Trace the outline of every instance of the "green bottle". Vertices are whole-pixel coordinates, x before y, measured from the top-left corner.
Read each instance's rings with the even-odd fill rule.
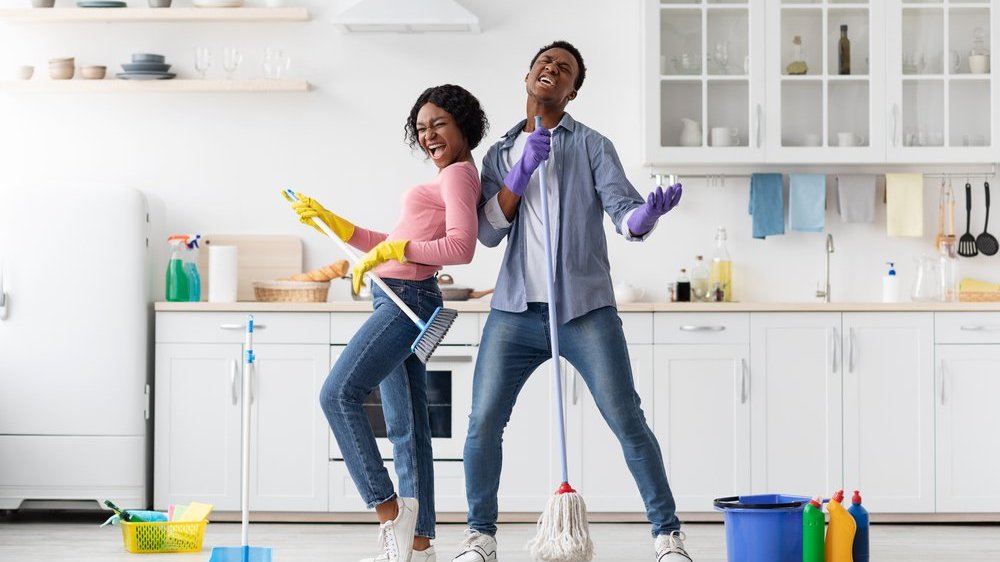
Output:
[[[825,562],[824,541],[825,519],[820,496],[809,501],[803,512],[803,562]]]
[[[188,236],[184,235],[169,236],[168,241],[171,246],[171,255],[168,263],[166,275],[166,300],[170,302],[185,302],[189,301],[190,293],[188,274],[185,268],[182,256],[186,244],[188,240]]]

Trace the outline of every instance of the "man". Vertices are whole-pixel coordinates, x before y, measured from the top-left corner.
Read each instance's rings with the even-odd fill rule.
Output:
[[[645,421],[633,381],[622,325],[615,308],[602,212],[609,214],[619,232],[629,240],[645,240],[660,217],[679,202],[682,187],[658,188],[644,201],[627,179],[611,142],[565,113],[566,105],[576,97],[586,71],[580,52],[568,42],[557,41],[541,49],[532,60],[526,79],[527,117],[490,148],[483,163],[478,240],[491,247],[509,239],[479,351],[473,386],[473,404],[464,456],[469,514],[467,535],[454,562],[496,562],[497,494],[501,472],[502,434],[521,388],[535,369],[550,358],[544,236],[550,235],[554,252],[555,293],[561,353],[583,377],[605,419],[621,443],[626,460],[641,493],[652,528],[657,562],[689,562],[657,441]],[[538,167],[545,159],[553,233],[546,233],[542,227]],[[534,128],[534,116],[542,117],[543,128]]]

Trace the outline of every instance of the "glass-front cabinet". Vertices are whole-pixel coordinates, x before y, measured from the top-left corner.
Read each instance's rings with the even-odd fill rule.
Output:
[[[998,161],[998,123],[996,115],[999,97],[990,60],[993,33],[1000,21],[1000,0],[669,0],[645,0],[644,133],[647,163],[657,166],[714,163],[970,163]]]
[[[645,24],[646,44],[655,43],[657,56],[647,57],[644,73],[658,78],[646,90],[645,136],[649,163],[664,162],[704,163],[719,162],[755,162],[764,159],[764,142],[761,121],[763,113],[764,68],[762,64],[763,34],[763,5],[755,0],[660,0],[648,4]]]

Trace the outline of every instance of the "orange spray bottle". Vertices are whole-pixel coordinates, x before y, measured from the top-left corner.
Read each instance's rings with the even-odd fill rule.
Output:
[[[855,534],[857,529],[857,525],[854,519],[842,504],[844,497],[844,490],[838,490],[833,496],[828,505],[830,520],[825,543],[825,562],[854,562],[852,553]]]

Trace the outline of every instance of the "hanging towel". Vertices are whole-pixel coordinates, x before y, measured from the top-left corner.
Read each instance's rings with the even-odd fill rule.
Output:
[[[822,232],[825,227],[826,179],[825,174],[790,174],[789,191],[789,223],[792,230],[811,232]]]
[[[844,223],[874,223],[874,218],[876,198],[876,177],[872,175],[837,175],[839,212]]]
[[[887,235],[894,237],[923,237],[923,175],[918,173],[886,173],[887,230]]]
[[[784,234],[784,212],[782,178],[782,174],[756,173],[751,176],[749,207],[749,213],[752,217],[752,234],[754,238],[763,239],[769,236]]]

